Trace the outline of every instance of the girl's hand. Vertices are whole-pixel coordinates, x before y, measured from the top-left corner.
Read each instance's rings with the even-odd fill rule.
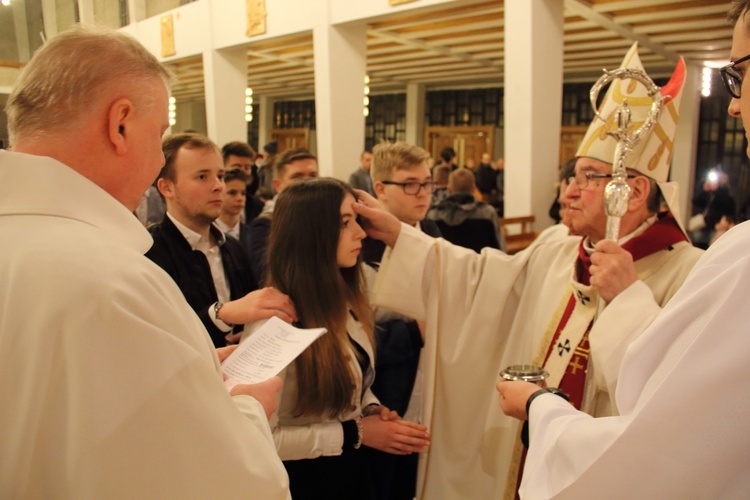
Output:
[[[426,427],[420,424],[392,418],[390,410],[384,409],[384,411],[361,419],[361,423],[363,427],[363,437],[362,444],[375,449],[389,453],[400,455],[405,455],[421,452],[425,446],[430,446],[430,437]]]

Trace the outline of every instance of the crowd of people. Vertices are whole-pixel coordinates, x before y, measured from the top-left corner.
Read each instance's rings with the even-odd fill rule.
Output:
[[[609,492],[619,498],[742,498],[750,492],[750,479],[741,471],[750,443],[743,429],[750,412],[744,381],[750,373],[743,318],[749,225],[729,229],[707,252],[692,245],[677,206],[677,186],[669,180],[670,156],[663,145],[674,140],[686,74],[682,60],[662,92],[667,110],[626,165],[630,194],[617,241],[607,240],[604,200],[617,142],[595,118],[574,158],[560,170],[559,224],[543,232],[528,249],[507,256],[496,204],[502,202],[502,168],[492,168],[488,154],[475,168],[459,168],[449,147],[433,170],[426,150],[403,142],[382,143],[363,153],[349,183],[319,176],[317,157],[303,148],[279,151],[276,143],[266,144],[262,161],[245,142],[218,145],[199,133],[165,134],[170,73],[131,36],[102,28],[77,26],[50,39],[27,64],[6,105],[13,150],[0,152],[0,311],[0,497],[123,497],[435,499],[486,498],[586,498]],[[327,331],[277,376],[263,382],[225,387],[219,364],[272,316],[305,328],[325,327]],[[750,92],[743,93],[745,68],[750,62],[750,0],[734,3],[729,15],[734,27],[731,63],[720,70],[732,99],[729,111],[750,132]],[[616,80],[603,98],[600,112],[611,115],[624,95],[637,123],[651,111],[645,89]],[[544,387],[529,382],[497,380],[500,369],[518,363],[537,365],[546,372]],[[644,71],[635,43],[625,56],[621,67]]]

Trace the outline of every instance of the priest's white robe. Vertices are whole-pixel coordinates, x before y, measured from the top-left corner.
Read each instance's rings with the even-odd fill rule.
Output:
[[[420,458],[419,497],[429,499],[500,498],[504,493],[508,471],[518,433],[518,422],[503,415],[497,404],[495,386],[500,370],[511,364],[531,362],[563,298],[569,296],[580,237],[570,237],[533,246],[513,256],[488,248],[479,254],[427,236],[403,224],[395,249],[386,252],[375,287],[375,304],[426,322],[428,331],[422,360],[425,376],[425,394],[424,422],[432,434],[432,445]],[[644,314],[652,316],[676,291],[701,253],[686,243],[680,243],[671,251],[658,252],[637,262],[636,269],[641,279],[618,296],[600,316],[590,334],[592,362],[600,356],[604,366],[618,365],[625,346],[645,328]],[[601,369],[586,384],[596,384],[590,391],[608,401],[607,389],[616,386],[616,370]],[[610,335],[609,322],[615,322],[626,336]],[[589,298],[595,303],[596,297],[594,292]]]
[[[249,396],[230,397],[224,387],[217,357],[208,334],[172,279],[143,255],[153,242],[145,229],[127,209],[90,181],[54,159],[0,151],[0,374],[0,498],[288,498],[288,477],[277,455],[262,405]]]
[[[597,419],[576,411],[557,397],[545,395],[535,399],[530,410],[530,447],[521,489],[522,498],[593,498],[605,490],[607,498],[706,498],[738,499],[750,496],[750,477],[746,463],[750,455],[750,384],[750,333],[748,329],[748,284],[750,280],[750,223],[744,223],[731,230],[710,247],[678,292],[643,334],[628,348],[622,363],[616,395],[620,416]]]

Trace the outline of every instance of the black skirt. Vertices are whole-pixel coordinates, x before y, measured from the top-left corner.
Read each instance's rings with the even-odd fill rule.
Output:
[[[348,449],[340,456],[321,457],[313,459],[293,460],[283,462],[289,476],[291,496],[295,500],[320,500],[324,499],[333,500],[374,500],[375,496],[369,468],[368,457],[363,446],[360,450]]]

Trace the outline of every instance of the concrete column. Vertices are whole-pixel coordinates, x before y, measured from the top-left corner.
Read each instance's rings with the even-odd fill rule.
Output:
[[[409,83],[406,90],[406,142],[413,145],[424,146],[425,112],[425,88],[423,84]]]
[[[95,13],[94,6],[94,0],[77,0],[79,9],[80,21],[81,24],[87,24],[96,23]]]
[[[700,89],[702,73],[702,66],[687,63],[686,70],[686,78],[682,93],[682,97],[680,109],[680,118],[676,132],[670,176],[670,180],[678,182],[680,199],[679,204],[680,216],[685,224],[690,217],[692,209],[692,192],[695,180],[696,158],[700,115]],[[713,89],[720,92],[725,89]]]
[[[25,0],[11,2],[11,6],[16,35],[16,39],[19,61],[22,62],[27,62],[30,60],[32,53],[29,42],[29,36]]]
[[[542,229],[552,223],[547,213],[554,195],[552,186],[556,179],[558,165],[562,100],[563,58],[563,2],[556,0],[505,0],[505,65],[504,76],[505,216],[536,215],[536,230]]]
[[[202,102],[188,102],[184,103],[178,103],[176,107],[176,124],[171,129],[171,133],[183,132],[186,130],[194,130],[200,133],[207,135],[206,116],[205,104]]]
[[[317,126],[317,153],[321,175],[347,179],[364,147],[364,139],[365,118],[363,114],[364,78],[366,71],[366,30],[364,25],[331,26],[324,21],[313,29],[316,116]]]
[[[146,11],[146,0],[128,0],[128,6],[129,20],[130,24],[133,24],[147,18]]]
[[[56,0],[42,0],[42,8],[44,27],[46,39],[48,40],[58,33]]]
[[[210,50],[203,53],[207,131],[209,137],[220,146],[231,141],[247,141],[247,123],[245,119],[245,90],[247,86],[247,54],[245,48],[222,50]]]
[[[254,118],[259,120],[258,124],[259,130],[257,149],[258,152],[262,153],[262,146],[271,141],[271,133],[275,126],[274,107],[275,99],[267,96],[258,96],[259,116]]]

